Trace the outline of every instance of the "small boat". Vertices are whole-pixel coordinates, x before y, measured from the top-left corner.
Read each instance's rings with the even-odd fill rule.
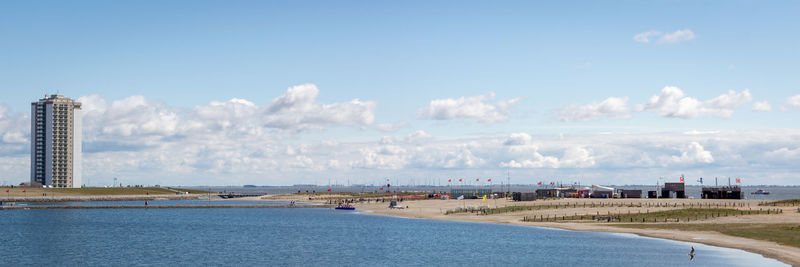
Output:
[[[356,210],[354,209],[356,208],[351,205],[347,204],[343,204],[336,207],[335,208],[335,209],[340,210]]]
[[[770,193],[770,192],[762,190],[763,189],[759,189],[753,192],[751,192],[751,194],[756,195],[769,195]]]

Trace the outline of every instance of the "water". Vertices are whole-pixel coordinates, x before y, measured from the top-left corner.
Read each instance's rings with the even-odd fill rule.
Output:
[[[34,265],[56,266],[165,265],[355,266],[427,265],[464,266],[552,265],[567,266],[583,265],[632,266],[718,265],[737,266],[782,266],[779,262],[744,251],[619,234],[577,232],[518,226],[398,218],[323,209],[75,209],[71,210],[9,210],[0,212],[0,258],[3,266]],[[687,254],[692,244],[696,249],[695,261],[689,261]]]
[[[148,200],[147,203],[152,206],[193,206],[216,205],[289,205],[290,201],[251,201],[229,200],[220,201],[216,200],[211,201],[207,200],[188,199],[184,200]],[[100,206],[140,206],[145,204],[144,200],[138,201],[93,201],[71,202],[15,202],[14,206]],[[295,205],[318,205],[320,204],[314,203],[296,202]]]

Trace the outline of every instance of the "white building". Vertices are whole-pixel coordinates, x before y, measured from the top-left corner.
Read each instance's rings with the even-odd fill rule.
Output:
[[[81,187],[82,183],[81,178],[82,148],[81,119],[80,115],[81,103],[60,95],[45,95],[45,98],[31,104],[31,182],[41,183],[42,185],[62,188],[69,187]]]

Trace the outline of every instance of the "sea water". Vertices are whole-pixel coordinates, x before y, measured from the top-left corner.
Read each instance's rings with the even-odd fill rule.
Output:
[[[400,218],[326,209],[82,209],[60,210],[0,210],[0,266],[32,265],[43,266],[195,265],[252,266],[357,266],[435,265],[456,266],[576,266],[580,265],[643,266],[723,265],[728,266],[783,266],[780,262],[740,250],[619,234],[580,232],[520,226]],[[696,249],[694,259],[690,260],[688,255],[691,245]]]

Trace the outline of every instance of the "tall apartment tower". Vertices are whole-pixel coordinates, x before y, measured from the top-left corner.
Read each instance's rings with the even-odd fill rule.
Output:
[[[81,103],[60,95],[45,95],[45,98],[31,104],[31,183],[37,182],[45,186],[62,188],[71,187],[81,187],[81,169],[82,158],[81,153],[82,135],[81,118],[79,114],[81,107]]]

